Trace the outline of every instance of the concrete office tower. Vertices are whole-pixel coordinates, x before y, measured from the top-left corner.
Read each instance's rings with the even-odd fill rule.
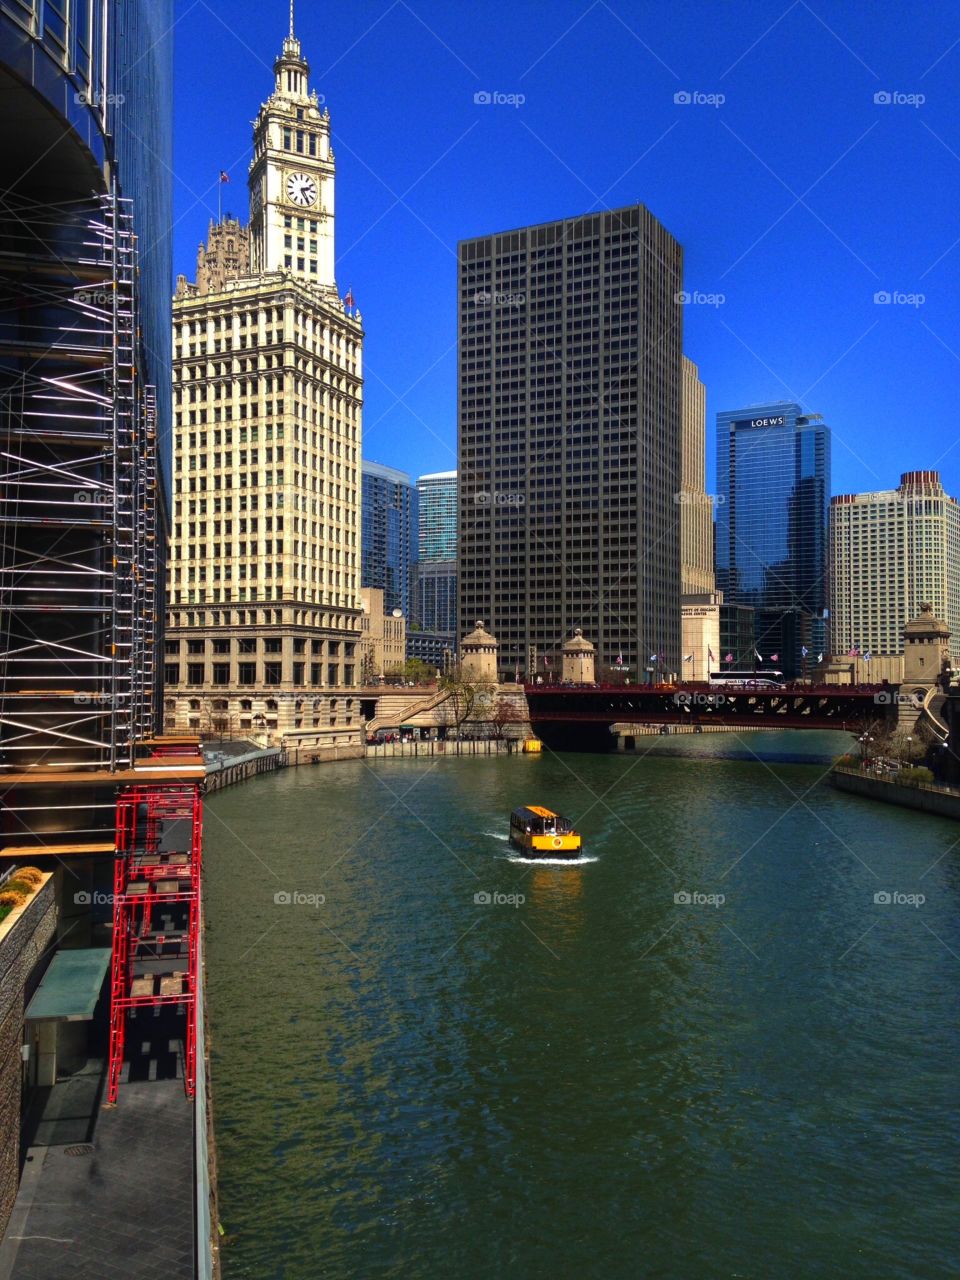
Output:
[[[707,678],[711,669],[718,670],[720,662],[720,611],[724,596],[715,590],[713,528],[713,500],[706,492],[706,390],[698,375],[697,366],[684,355],[682,362],[681,439],[681,484],[677,496],[680,524],[681,563],[682,672],[684,677],[699,681]]]
[[[598,676],[618,658],[635,673],[654,653],[663,672],[680,670],[680,534],[675,497],[680,488],[682,289],[682,247],[645,207],[638,205],[466,240],[459,245],[458,469],[460,478],[458,551],[460,634],[484,617],[498,637],[501,675],[559,671],[562,645],[577,626],[597,645]]]
[[[310,87],[299,40],[291,33],[274,65],[275,85],[255,120],[249,184],[250,230],[229,216],[214,228],[199,255],[196,284],[179,279],[174,304],[175,487],[165,681],[167,727],[257,736],[328,756],[361,752],[358,708],[351,692],[360,677],[360,493],[363,330],[358,312],[338,295],[333,273],[333,157],[328,113]]]
[[[838,657],[855,651],[879,656],[903,654],[904,626],[919,614],[924,603],[951,629],[951,655],[960,658],[960,504],[945,492],[937,470],[904,472],[897,489],[833,496],[830,506],[830,556],[831,648]]]
[[[681,439],[681,477],[678,497],[681,537],[681,590],[683,595],[715,592],[713,529],[713,500],[706,492],[706,390],[698,375],[697,366],[684,355],[682,360]]]
[[[789,677],[809,673],[818,654],[825,651],[825,613],[827,605],[827,527],[830,487],[830,431],[819,414],[804,414],[799,403],[779,402],[718,413],[717,420],[717,480],[716,553],[717,584],[728,604],[751,605],[755,611],[756,644],[765,665],[780,667]]]
[[[362,585],[378,588],[384,592],[384,609],[389,614],[399,607],[405,619],[411,617],[412,581],[417,552],[418,532],[417,491],[408,473],[374,462],[364,461],[362,465],[362,494],[361,515],[362,537]]]
[[[446,637],[452,646],[457,630],[457,471],[448,471],[423,475],[417,481],[419,512],[419,535],[413,619],[423,631]]]

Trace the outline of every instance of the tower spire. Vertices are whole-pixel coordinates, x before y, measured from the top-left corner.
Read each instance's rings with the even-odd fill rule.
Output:
[[[295,0],[290,0],[290,25],[289,32],[291,39],[294,38],[294,16]]]

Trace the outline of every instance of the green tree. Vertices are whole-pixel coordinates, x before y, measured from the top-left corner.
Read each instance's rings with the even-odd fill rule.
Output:
[[[488,683],[464,681],[459,675],[446,675],[441,678],[439,687],[449,695],[442,707],[448,723],[456,729],[458,736],[465,721],[488,718],[480,713],[487,711],[496,686]]]
[[[407,680],[411,680],[418,684],[424,684],[432,682],[436,677],[436,668],[419,658],[409,658],[403,666],[403,675]]]

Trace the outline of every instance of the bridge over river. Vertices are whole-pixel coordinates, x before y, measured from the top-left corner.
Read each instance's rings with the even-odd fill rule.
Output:
[[[702,684],[639,686],[607,685],[582,686],[526,685],[525,690],[533,731],[555,750],[613,750],[615,743],[612,725],[651,724],[724,727],[733,730],[768,728],[831,729],[849,733],[862,731],[868,724],[897,719],[898,690],[887,686],[825,686],[795,685],[778,688],[723,688]]]

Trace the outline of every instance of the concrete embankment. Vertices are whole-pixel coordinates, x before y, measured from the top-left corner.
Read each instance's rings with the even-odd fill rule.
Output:
[[[241,756],[229,757],[217,762],[208,762],[206,776],[206,793],[210,794],[235,783],[244,781],[260,774],[274,771],[284,767],[289,763],[286,750],[278,747],[255,751]]]
[[[830,775],[832,785],[843,791],[888,803],[954,819],[960,819],[960,791],[932,784],[903,783],[849,769],[835,768]]]
[[[477,755],[493,755],[519,753],[522,748],[522,742],[512,739],[487,739],[473,740],[463,740],[390,742],[367,746],[366,759],[378,759],[400,757],[454,756]]]

